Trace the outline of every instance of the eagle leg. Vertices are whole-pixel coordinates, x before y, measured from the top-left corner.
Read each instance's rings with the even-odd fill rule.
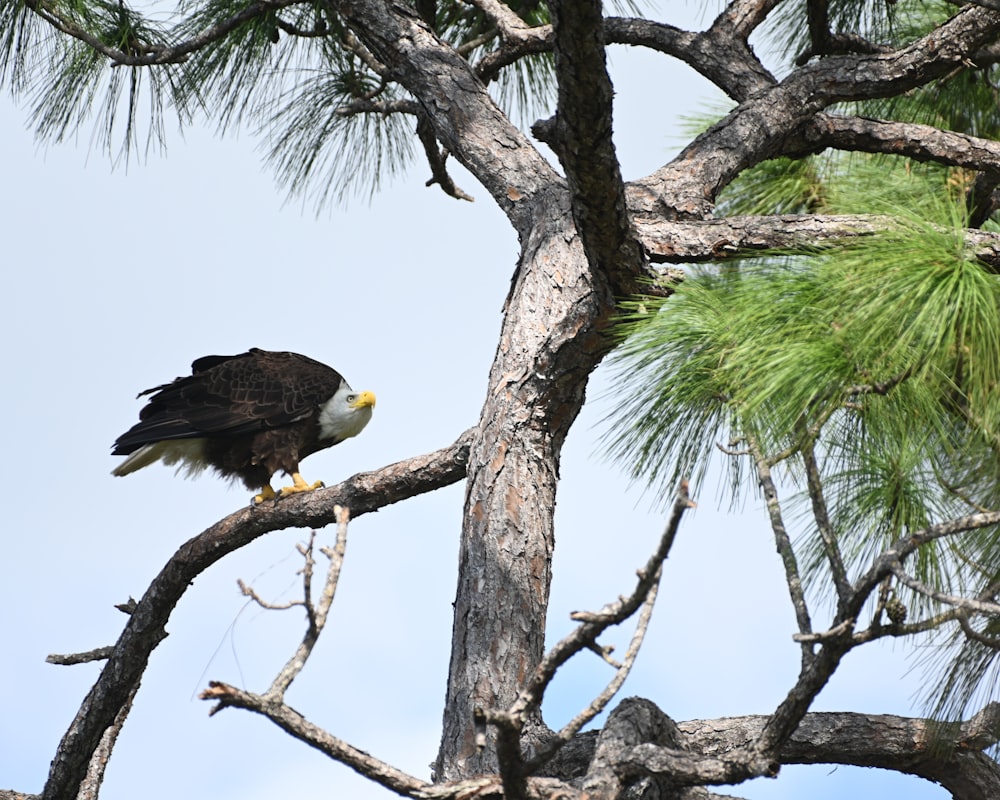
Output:
[[[323,481],[317,481],[311,484],[307,483],[299,472],[292,473],[293,485],[281,488],[278,493],[282,497],[292,494],[309,491],[324,487]]]
[[[260,493],[254,496],[253,501],[254,504],[260,504],[270,500],[275,499],[278,495],[268,482],[262,489]]]

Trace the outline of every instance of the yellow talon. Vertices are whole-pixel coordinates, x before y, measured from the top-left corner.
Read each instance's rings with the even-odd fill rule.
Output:
[[[293,485],[291,486],[280,488],[279,494],[283,497],[292,494],[314,490],[324,486],[323,481],[317,481],[312,484],[307,483],[300,473],[292,473]]]
[[[273,488],[272,488],[268,482],[263,488],[260,493],[254,496],[253,500],[254,504],[259,504],[274,499],[277,495]]]

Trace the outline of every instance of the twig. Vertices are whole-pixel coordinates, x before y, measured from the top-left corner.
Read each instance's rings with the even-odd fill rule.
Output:
[[[594,646],[596,638],[610,626],[620,623],[642,608],[637,627],[621,667],[603,692],[528,762],[512,760],[511,768],[529,774],[547,761],[585,724],[601,712],[620,687],[632,666],[648,626],[663,563],[670,551],[684,512],[695,505],[689,496],[687,481],[682,481],[664,531],[656,549],[638,575],[637,585],[629,597],[622,597],[597,612],[576,612],[570,616],[581,623],[575,629],[552,647],[536,668],[512,705],[506,711],[482,710],[483,720],[497,726],[498,734],[505,727],[521,732],[524,724],[539,707],[547,687],[560,667],[576,653]]]
[[[349,29],[345,29],[342,41],[346,49],[355,54],[370,70],[385,79],[389,73],[389,68],[375,57],[371,52]]]
[[[311,599],[311,540],[307,558],[307,568],[304,572],[305,606],[307,610],[308,624],[304,637],[293,655],[282,669],[264,696],[268,699],[281,700],[288,688],[304,667],[313,650],[326,623],[334,599],[346,548],[348,524],[351,515],[347,508],[337,505],[334,510],[337,520],[337,536],[334,548],[322,548],[321,552],[326,555],[330,562],[324,587],[318,603],[314,605]]]
[[[424,184],[428,187],[437,183],[445,193],[454,198],[473,202],[474,198],[463,191],[455,184],[445,166],[447,154],[440,149],[430,120],[425,112],[418,112],[416,132],[423,146],[427,160],[433,176]]]
[[[815,454],[815,439],[807,438],[800,448],[806,474],[808,491],[817,528],[821,538],[830,568],[840,605],[846,604],[850,597],[852,589],[841,555],[836,533],[831,523],[823,491],[822,482]]]
[[[842,638],[852,630],[854,623],[854,619],[847,619],[832,628],[825,631],[805,634],[793,634],[793,640],[800,643],[811,644],[821,643]]]
[[[263,600],[252,587],[247,584],[241,579],[236,580],[242,594],[250,599],[263,609],[270,610],[286,610],[304,605],[303,601],[299,600],[295,600],[282,604],[276,604]]]
[[[960,597],[941,592],[908,575],[903,568],[901,563],[897,561],[890,566],[892,572],[899,581],[914,591],[936,601],[956,608],[960,608],[980,614],[995,615],[1000,615],[1000,605],[976,599]]]
[[[644,568],[638,571],[638,581],[632,593],[606,606],[598,612],[585,614],[575,613],[572,618],[584,621],[577,628],[553,646],[540,663],[510,710],[519,716],[524,716],[539,705],[545,690],[560,666],[574,654],[578,652],[610,626],[622,622],[638,610],[659,579],[662,563],[669,554],[684,512],[695,505],[689,496],[687,481],[682,481],[664,531],[657,547]]]
[[[960,610],[955,616],[965,636],[970,639],[993,649],[1000,649],[1000,637],[994,637],[988,636],[974,629],[970,623],[966,614]]]
[[[812,634],[812,625],[798,566],[791,540],[784,522],[776,486],[771,473],[770,459],[764,457],[755,438],[747,436],[748,446],[757,470],[758,480],[764,494],[767,510],[779,555],[783,564],[790,597],[795,613],[799,635],[805,637]],[[802,650],[803,664],[813,656],[808,642],[800,640],[803,645]]]
[[[602,646],[593,641],[587,647],[587,649],[593,652],[601,658],[606,663],[620,670],[622,664],[611,657],[611,654],[614,650],[613,646]]]
[[[557,733],[555,738],[546,742],[526,765],[529,772],[535,771],[545,763],[563,746],[575,737],[583,727],[601,713],[621,687],[631,670],[646,634],[658,591],[657,582],[651,588],[640,611],[635,631],[622,663],[617,665],[616,674],[601,693],[597,695],[585,709],[578,714]],[[604,659],[614,664],[606,655]]]
[[[318,603],[312,603],[311,588],[314,561],[312,555],[315,536],[313,531],[308,545],[299,548],[306,560],[303,575],[304,601],[297,603],[306,607],[308,620],[307,630],[295,652],[280,671],[267,691],[261,695],[241,690],[221,682],[214,681],[199,695],[200,699],[218,701],[209,714],[214,714],[226,707],[233,706],[256,712],[266,717],[293,736],[317,748],[383,786],[399,793],[413,796],[427,784],[349,745],[309,722],[284,702],[284,695],[291,684],[305,666],[326,623],[334,598],[345,554],[350,513],[347,508],[337,505],[334,510],[337,522],[337,535],[334,547],[320,549],[331,561]]]

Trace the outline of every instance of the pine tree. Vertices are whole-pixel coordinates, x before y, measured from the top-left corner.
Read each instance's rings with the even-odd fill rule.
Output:
[[[685,32],[624,6],[606,17],[600,3],[283,0],[183,2],[167,13],[104,0],[0,0],[0,82],[25,99],[39,139],[57,142],[92,124],[99,144],[114,161],[165,145],[168,112],[184,126],[205,117],[227,131],[247,127],[267,141],[267,158],[289,191],[323,204],[370,193],[419,156],[437,187],[458,200],[470,199],[448,171],[451,158],[467,168],[518,234],[520,247],[480,419],[451,446],[280,504],[229,516],[182,547],[136,605],[106,665],[55,753],[44,799],[95,796],[106,757],[175,604],[198,573],[263,533],[293,524],[347,528],[348,519],[464,478],[466,487],[451,656],[440,746],[431,781],[409,775],[321,731],[283,701],[326,619],[328,595],[309,608],[309,630],[287,666],[263,695],[215,682],[203,694],[219,706],[249,709],[391,791],[410,797],[714,797],[709,788],[777,774],[784,763],[843,763],[887,767],[940,782],[961,799],[1000,795],[1000,766],[985,752],[1000,739],[995,684],[1000,557],[996,549],[1000,346],[1000,235],[993,220],[1000,174],[996,89],[1000,11],[993,3],[732,0],[702,32]],[[730,469],[733,500],[762,491],[798,626],[802,670],[770,715],[679,725],[649,700],[622,701],[595,736],[579,732],[607,707],[636,658],[662,569],[686,509],[717,463]],[[560,455],[595,368],[612,352],[624,401],[607,423],[608,452],[659,494],[669,511],[665,533],[631,590],[598,612],[578,614],[574,633],[545,649]],[[607,46],[641,47],[683,61],[725,93],[732,107],[700,125],[680,154],[643,179],[623,181],[615,149]],[[815,714],[810,707],[851,650],[886,637],[925,642],[936,644],[926,701],[933,720]],[[544,726],[541,701],[560,665],[584,650],[593,650],[615,668],[609,687],[559,732]],[[606,629],[635,617],[637,633],[621,663],[598,641]],[[313,569],[312,543],[303,549],[307,592]],[[650,102],[669,102],[670,87],[650,87]],[[334,586],[343,547],[329,549]]]

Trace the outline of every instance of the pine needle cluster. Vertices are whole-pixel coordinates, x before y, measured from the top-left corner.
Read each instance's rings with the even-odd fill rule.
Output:
[[[781,468],[785,483],[798,487],[802,521],[800,540],[813,593],[828,595],[832,585],[817,524],[809,519],[804,476],[806,455],[818,457],[825,500],[847,568],[857,577],[886,546],[933,523],[1000,504],[1000,277],[974,258],[966,247],[964,201],[945,169],[915,171],[886,159],[854,155],[758,173],[733,189],[733,206],[756,193],[770,174],[771,201],[778,208],[808,194],[821,200],[824,211],[880,213],[895,220],[888,232],[837,248],[693,269],[668,299],[640,298],[626,305],[618,330],[622,342],[612,357],[617,409],[608,420],[607,451],[637,478],[666,498],[683,476],[703,480],[710,466],[723,461],[731,476],[730,496],[735,502],[756,490],[753,454]],[[957,592],[1000,576],[999,533],[989,529],[923,546],[909,566],[916,578],[942,591]],[[958,637],[942,662],[948,675],[945,696],[935,695],[938,711],[960,712],[993,667],[996,651]],[[897,587],[910,613],[931,614],[934,606],[924,596]]]

